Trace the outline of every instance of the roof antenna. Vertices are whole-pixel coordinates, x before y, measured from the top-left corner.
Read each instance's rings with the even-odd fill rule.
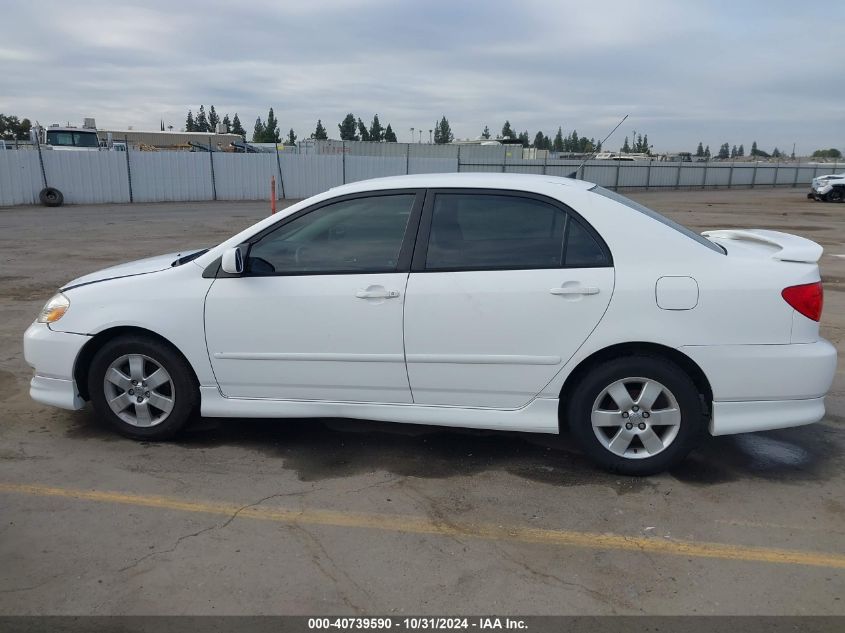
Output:
[[[596,148],[593,153],[583,160],[576,170],[570,173],[567,177],[572,178],[577,178],[577,173],[584,165],[588,160],[592,160],[598,152],[598,149]],[[599,147],[603,147],[605,143],[610,137],[625,121],[629,116],[627,113],[623,118],[611,131],[599,145]]]

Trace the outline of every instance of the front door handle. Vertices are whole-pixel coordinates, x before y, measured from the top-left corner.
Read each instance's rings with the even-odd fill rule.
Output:
[[[398,298],[401,294],[397,291],[389,291],[382,288],[369,288],[364,290],[359,290],[355,293],[357,298],[366,299],[383,299]]]
[[[554,295],[593,295],[597,294],[601,291],[598,287],[580,286],[571,286],[567,287],[557,287],[550,289],[550,293]]]

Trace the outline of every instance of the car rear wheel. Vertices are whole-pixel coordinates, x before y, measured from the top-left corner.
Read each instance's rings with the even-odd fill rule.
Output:
[[[830,202],[842,202],[845,197],[845,187],[835,187],[826,195],[826,200]]]
[[[195,410],[198,402],[198,390],[191,370],[184,358],[170,347],[152,338],[133,336],[116,338],[106,343],[93,357],[89,374],[88,386],[90,396],[96,412],[121,433],[131,438],[161,440],[171,438],[182,429]]]
[[[570,429],[585,451],[602,466],[614,472],[632,475],[646,475],[661,472],[678,465],[695,446],[705,426],[706,419],[696,386],[680,367],[662,358],[643,356],[616,359],[596,367],[587,374],[575,390],[567,408]]]

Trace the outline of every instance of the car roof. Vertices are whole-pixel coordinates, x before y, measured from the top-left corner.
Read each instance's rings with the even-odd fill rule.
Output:
[[[334,194],[352,193],[385,189],[420,188],[472,188],[509,189],[540,192],[547,191],[549,185],[565,186],[577,190],[590,190],[596,185],[587,181],[544,175],[507,173],[428,173],[368,179],[336,187],[329,190]]]

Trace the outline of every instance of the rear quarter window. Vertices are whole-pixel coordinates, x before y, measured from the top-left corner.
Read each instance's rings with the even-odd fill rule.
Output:
[[[610,199],[647,216],[673,229],[705,247],[720,254],[726,254],[725,249],[701,235],[651,209],[622,195],[599,186],[596,186],[589,191]]]

